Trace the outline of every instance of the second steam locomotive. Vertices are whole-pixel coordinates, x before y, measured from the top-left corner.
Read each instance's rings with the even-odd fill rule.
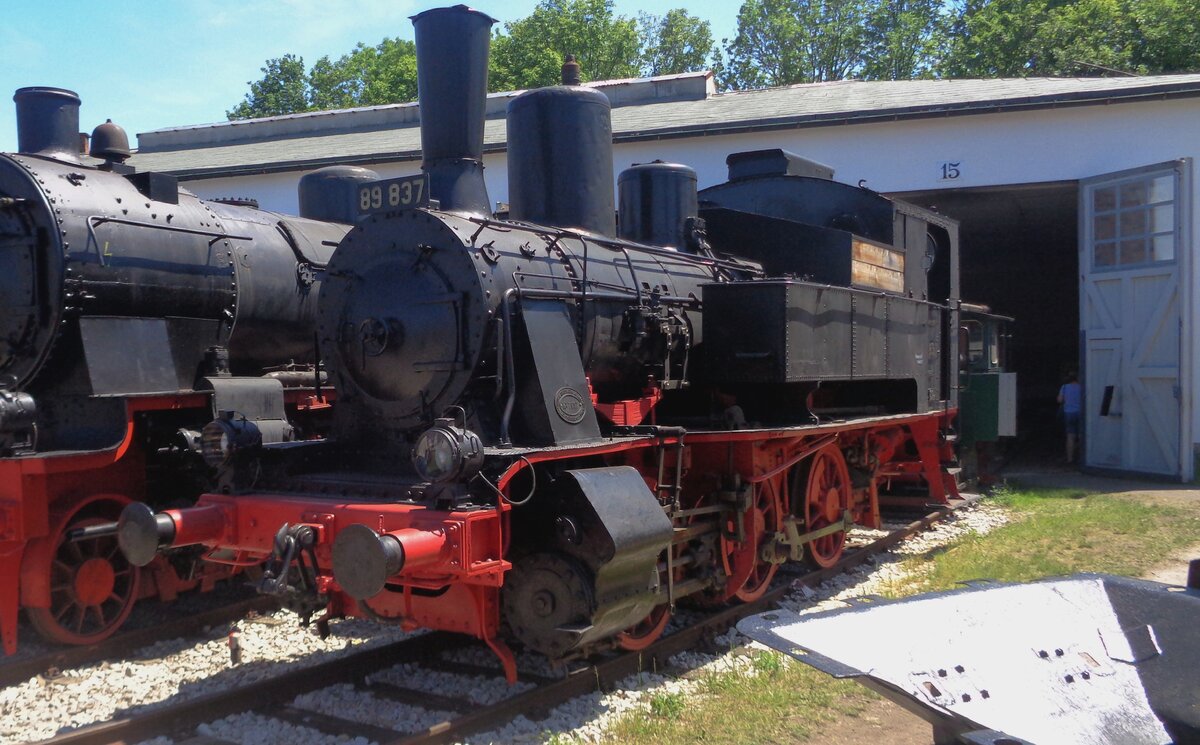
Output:
[[[201,446],[221,468],[221,485],[190,508],[160,511],[133,504],[122,513],[119,542],[133,564],[149,562],[165,547],[200,546],[211,560],[264,564],[263,589],[283,595],[304,614],[354,615],[478,636],[496,651],[514,680],[512,641],[559,659],[613,644],[639,649],[661,634],[676,602],[720,603],[761,597],[781,563],[805,557],[822,566],[838,561],[850,525],[879,526],[881,503],[945,501],[955,494],[951,426],[956,413],[958,283],[956,225],[936,215],[833,180],[830,170],[778,150],[731,155],[729,182],[697,192],[692,169],[656,161],[621,173],[618,210],[614,210],[610,111],[604,95],[578,84],[577,67],[565,65],[563,85],[526,92],[510,103],[507,120],[510,211],[504,220],[491,215],[481,162],[490,18],[460,5],[415,16],[424,164],[421,176],[360,184],[347,199],[360,216],[329,260],[316,311],[320,351],[339,394],[332,437],[318,442],[259,445],[250,422],[228,415],[205,426]]]
[[[80,152],[78,96],[58,88],[25,88],[16,92],[19,152],[0,155],[0,634],[7,654],[16,650],[18,610],[47,638],[62,643],[89,644],[107,637],[122,623],[139,597],[154,595],[169,599],[181,590],[210,585],[229,571],[211,563],[197,567],[188,551],[161,558],[142,570],[121,557],[111,525],[130,501],[149,501],[160,508],[187,504],[212,484],[200,447],[200,429],[220,411],[233,410],[255,425],[263,442],[287,441],[325,429],[330,397],[316,370],[315,319],[321,272],[349,225],[261,211],[248,204],[200,200],[166,174],[136,171],[125,162],[131,153],[123,130],[110,122],[95,128],[89,153]],[[307,188],[320,188],[329,181],[378,178],[370,171],[346,168],[314,174]]]

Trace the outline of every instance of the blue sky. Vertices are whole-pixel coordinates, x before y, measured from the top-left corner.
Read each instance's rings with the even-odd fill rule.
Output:
[[[155,3],[126,0],[8,0],[0,28],[0,152],[16,149],[15,114],[10,94],[18,88],[40,84],[76,90],[82,98],[80,131],[89,131],[108,117],[125,127],[131,134],[167,127],[225,120],[225,112],[241,100],[266,60],[288,53],[301,54],[308,65],[325,54],[336,58],[361,41],[374,45],[387,36],[413,37],[409,16],[424,9],[451,4],[455,1],[407,0],[167,0]],[[680,0],[615,0],[616,13],[634,17],[641,11],[659,14],[678,6],[711,22],[716,40],[734,35],[739,0],[685,3]],[[480,0],[471,5],[505,22],[531,13],[537,0]]]

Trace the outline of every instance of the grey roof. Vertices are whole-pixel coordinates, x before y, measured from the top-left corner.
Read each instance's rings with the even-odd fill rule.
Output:
[[[890,81],[842,81],[716,94],[708,72],[656,78],[593,83],[612,98],[614,140],[621,141],[723,134],[745,131],[838,125],[844,123],[986,113],[1200,96],[1200,74],[1112,78],[1051,78]],[[194,178],[307,169],[335,163],[379,163],[420,158],[419,109],[412,103],[166,129],[138,135],[140,149],[131,162],[140,169],[163,171]],[[505,149],[504,105],[519,92],[491,94],[485,128],[485,150],[494,151]]]

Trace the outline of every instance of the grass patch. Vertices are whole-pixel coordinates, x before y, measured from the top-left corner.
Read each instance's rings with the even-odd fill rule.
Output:
[[[1200,540],[1200,505],[1184,504],[1174,505],[1150,504],[1130,498],[1088,494],[1077,489],[1006,491],[997,494],[994,501],[1011,509],[1017,520],[986,535],[971,535],[930,556],[915,557],[905,562],[916,578],[898,594],[949,589],[964,581],[983,578],[1004,581],[1025,581],[1080,572],[1098,572],[1136,577],[1167,561],[1173,554]]]

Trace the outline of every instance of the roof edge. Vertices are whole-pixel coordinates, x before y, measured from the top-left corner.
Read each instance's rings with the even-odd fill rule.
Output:
[[[170,127],[137,134],[138,150],[148,153],[257,142],[315,135],[326,135],[419,124],[419,107],[416,101],[393,104],[303,112],[266,117]],[[614,108],[649,102],[701,100],[717,93],[712,71],[705,71],[638,78],[593,81],[583,85],[605,92]],[[509,101],[525,91],[517,90],[488,93],[485,114],[489,119],[503,116]]]

